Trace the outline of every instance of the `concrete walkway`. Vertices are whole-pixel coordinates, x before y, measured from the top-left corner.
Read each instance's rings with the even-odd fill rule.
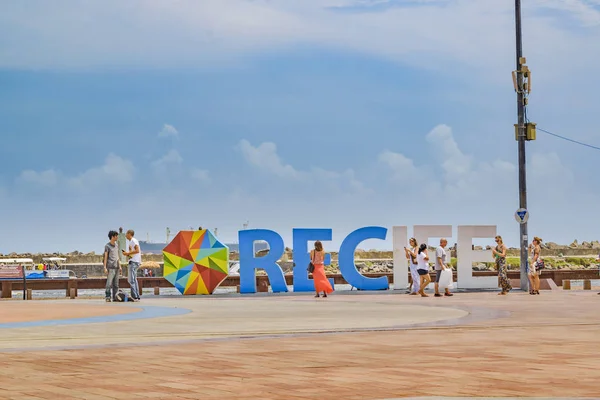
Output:
[[[540,297],[518,292],[505,297],[490,293],[467,293],[448,298],[419,298],[402,294],[388,295],[364,293],[320,299],[304,296],[284,296],[228,298],[215,297],[154,299],[131,305],[72,300],[19,302],[0,301],[0,399],[133,399],[152,398],[175,399],[351,399],[378,400],[405,397],[475,397],[600,398],[600,298],[594,292],[544,292]],[[76,314],[102,307],[102,316],[72,324],[63,318],[59,324],[2,328],[7,309],[17,305],[21,307],[45,307],[47,319],[69,307],[83,307]],[[104,309],[108,306],[119,313],[119,320],[111,320]],[[140,313],[146,313],[144,318],[132,319]],[[12,312],[10,323],[17,323]],[[163,311],[153,314],[153,307]]]

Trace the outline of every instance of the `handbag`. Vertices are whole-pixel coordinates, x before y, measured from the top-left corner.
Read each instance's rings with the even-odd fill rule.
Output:
[[[540,257],[536,262],[536,269],[539,270],[543,269],[545,268],[545,264],[543,260]]]
[[[313,273],[315,269],[314,265],[312,261],[313,261],[313,258],[311,258],[311,260],[308,265],[307,270],[309,273]],[[314,254],[313,252],[313,256],[314,258]]]

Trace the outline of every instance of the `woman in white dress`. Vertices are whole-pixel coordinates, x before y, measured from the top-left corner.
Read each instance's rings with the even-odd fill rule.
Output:
[[[420,285],[420,277],[417,270],[418,265],[417,261],[418,249],[418,244],[415,238],[412,238],[409,240],[410,248],[404,248],[405,250],[406,256],[409,261],[409,267],[411,275],[412,281],[410,295],[416,295],[419,293]]]

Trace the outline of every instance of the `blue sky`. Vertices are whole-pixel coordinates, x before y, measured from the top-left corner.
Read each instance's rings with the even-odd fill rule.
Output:
[[[290,247],[292,227],[326,227],[334,229],[333,249],[351,230],[368,225],[449,224],[453,225],[494,224],[512,246],[518,242],[518,225],[512,216],[518,205],[516,151],[513,126],[516,118],[516,101],[509,73],[514,69],[514,14],[510,2],[498,0],[472,1],[264,0],[179,1],[176,7],[165,1],[39,1],[5,3],[0,19],[0,205],[3,213],[0,251],[101,251],[108,229],[134,227],[140,238],[163,239],[166,226],[175,231],[193,226],[218,227],[220,238],[232,242],[243,225],[278,230]],[[524,50],[534,77],[528,116],[542,128],[599,146],[597,108],[600,25],[600,0],[551,1],[524,1]],[[537,141],[528,144],[530,231],[547,241],[564,242],[599,239],[598,153],[539,133]],[[390,241],[364,243],[365,248],[391,248]]]

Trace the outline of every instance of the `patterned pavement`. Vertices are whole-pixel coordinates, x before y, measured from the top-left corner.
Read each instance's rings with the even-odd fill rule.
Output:
[[[490,293],[463,293],[450,298],[418,298],[402,294],[373,294],[365,292],[319,299],[304,295],[238,297],[234,296],[185,299],[155,299],[134,304],[136,308],[177,309],[172,315],[161,313],[141,319],[126,318],[143,310],[122,314],[118,321],[96,320],[70,325],[0,328],[0,399],[344,399],[377,400],[411,397],[600,398],[600,297],[593,292],[546,291],[538,297],[516,292],[505,297]],[[27,305],[57,310],[75,304],[88,309],[101,306],[97,301],[64,300],[52,302],[31,300]],[[24,302],[0,301],[0,327],[9,308]],[[117,311],[130,305],[110,304]]]

